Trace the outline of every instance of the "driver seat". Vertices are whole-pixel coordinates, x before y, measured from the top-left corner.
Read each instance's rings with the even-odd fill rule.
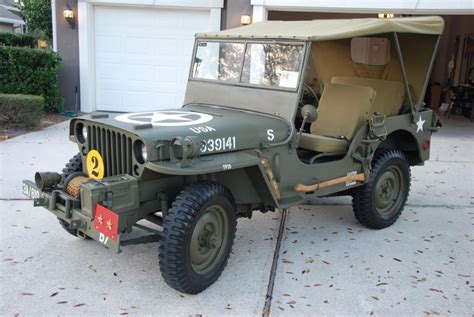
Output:
[[[299,148],[317,152],[337,154],[343,154],[347,152],[350,142],[355,134],[369,119],[372,113],[372,107],[375,96],[375,92],[373,88],[366,86],[350,85],[346,84],[326,83],[318,107],[318,120],[312,123],[310,129],[310,133],[302,133],[299,142]]]

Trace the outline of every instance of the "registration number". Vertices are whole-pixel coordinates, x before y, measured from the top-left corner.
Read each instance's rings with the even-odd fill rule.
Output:
[[[204,153],[218,151],[223,151],[234,150],[236,147],[236,139],[235,135],[230,137],[225,137],[213,139],[209,139],[204,141],[201,147],[201,153]]]
[[[36,188],[26,183],[23,183],[23,194],[28,197],[32,199],[39,199],[40,197],[40,191]]]

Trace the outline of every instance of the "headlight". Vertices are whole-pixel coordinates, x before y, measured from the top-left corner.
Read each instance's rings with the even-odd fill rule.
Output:
[[[146,145],[142,143],[142,145],[141,154],[144,161],[148,160],[147,159],[147,154],[148,156]]]
[[[133,150],[135,158],[138,163],[143,164],[145,163],[148,157],[147,148],[145,144],[140,140],[136,140],[133,145]]]
[[[88,134],[87,127],[82,123],[78,123],[76,126],[76,138],[79,143],[83,144],[86,142]]]
[[[85,141],[87,140],[88,134],[88,130],[86,126],[83,126],[82,129],[82,135]]]

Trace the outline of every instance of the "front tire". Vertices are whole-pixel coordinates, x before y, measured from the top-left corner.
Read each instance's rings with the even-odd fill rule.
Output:
[[[212,182],[204,182],[191,185],[185,188],[176,198],[164,219],[162,239],[159,244],[159,260],[161,273],[166,283],[178,291],[190,294],[196,294],[204,290],[216,281],[221,274],[227,263],[235,236],[236,226],[236,206],[231,192],[225,186]]]
[[[408,160],[402,152],[398,150],[383,150],[376,153],[372,162],[372,171],[368,183],[355,189],[353,193],[353,209],[355,216],[360,223],[367,227],[375,229],[381,229],[392,225],[399,217],[404,207],[408,197],[410,186],[410,168]]]

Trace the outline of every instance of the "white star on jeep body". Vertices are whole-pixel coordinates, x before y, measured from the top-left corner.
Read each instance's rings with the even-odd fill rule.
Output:
[[[417,128],[416,133],[421,132],[419,131],[423,132],[424,130],[423,131],[423,126],[425,122],[425,120],[422,120],[422,118],[420,115],[419,118],[417,122],[416,121]]]
[[[134,117],[137,118],[144,119],[149,118],[151,119],[151,123],[154,123],[166,121],[191,121],[191,119],[184,117],[189,115],[188,113],[180,114],[168,114],[161,112],[155,112],[150,116],[151,115],[138,116]]]

